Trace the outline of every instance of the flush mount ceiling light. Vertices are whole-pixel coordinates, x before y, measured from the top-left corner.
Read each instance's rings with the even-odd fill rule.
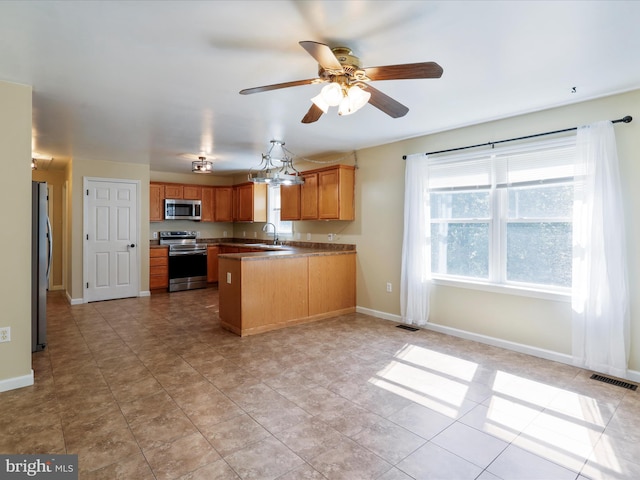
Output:
[[[205,156],[200,156],[197,161],[192,161],[192,173],[213,173],[213,165],[211,161],[207,161]]]
[[[249,171],[248,180],[254,183],[258,183],[276,185],[299,185],[305,182],[293,165],[293,154],[284,147],[285,143],[277,140],[271,140],[271,145],[267,154],[262,154],[262,159],[260,163],[256,168]]]
[[[53,159],[52,157],[49,157],[36,152],[32,152],[32,156],[31,165],[32,170],[36,170],[40,169],[43,170],[47,170],[51,163]]]

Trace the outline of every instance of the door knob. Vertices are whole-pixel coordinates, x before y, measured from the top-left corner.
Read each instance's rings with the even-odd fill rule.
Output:
[[[136,245],[132,243],[133,244],[128,245],[128,247],[135,248]]]

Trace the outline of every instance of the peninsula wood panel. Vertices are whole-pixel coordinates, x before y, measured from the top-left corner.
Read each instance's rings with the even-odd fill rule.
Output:
[[[219,281],[218,285],[219,295],[219,315],[222,326],[239,335],[242,335],[242,300],[241,277],[241,261],[219,258],[219,271],[218,275]],[[228,275],[230,275],[231,284],[227,282]]]
[[[281,258],[276,260],[248,261],[242,263],[242,326],[243,330],[253,331],[272,330],[274,325],[285,324],[292,320],[306,317],[308,310],[308,295],[307,291],[308,263],[306,258],[293,258],[285,259]]]
[[[308,257],[309,269],[309,317],[335,311],[345,311],[356,308],[356,252],[352,254],[329,255]]]

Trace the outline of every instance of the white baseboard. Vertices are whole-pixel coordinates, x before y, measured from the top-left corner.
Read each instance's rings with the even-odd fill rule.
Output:
[[[78,305],[86,303],[84,299],[84,298],[73,299],[70,296],[67,291],[67,299],[70,305]],[[147,297],[151,296],[151,292],[149,291],[140,291],[138,295],[138,297]]]
[[[84,299],[83,298],[75,299],[71,298],[68,291],[66,293],[67,299],[70,305],[79,305],[84,303]]]
[[[432,323],[428,323],[421,328],[489,345],[498,347],[573,366],[573,357],[570,355],[505,340]],[[402,323],[402,317],[398,315],[378,311],[362,307],[356,307],[357,312],[398,323]],[[624,378],[631,381],[640,382],[640,371],[628,370],[627,374]]]
[[[34,385],[34,373],[32,369],[30,373],[31,374],[18,377],[15,377],[3,380],[0,380],[0,392],[12,390],[24,387]]]

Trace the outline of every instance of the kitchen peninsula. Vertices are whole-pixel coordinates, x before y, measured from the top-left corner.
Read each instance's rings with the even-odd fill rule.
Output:
[[[287,246],[279,249],[247,253],[219,254],[219,314],[222,327],[241,336],[256,334],[292,325],[314,321],[355,311],[356,293],[356,253],[354,245],[326,246],[316,244],[313,248]]]

